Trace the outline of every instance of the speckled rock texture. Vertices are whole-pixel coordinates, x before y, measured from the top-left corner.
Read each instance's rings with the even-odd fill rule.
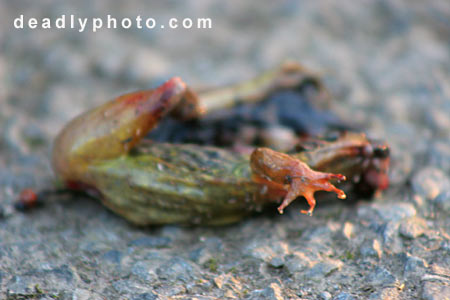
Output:
[[[84,1],[0,1],[0,299],[341,299],[450,299],[450,2],[445,0],[427,1],[412,0],[348,1],[256,1],[252,2],[200,1]],[[193,86],[221,85],[249,78],[288,58],[297,60],[322,74],[335,99],[334,108],[341,117],[359,122],[371,136],[385,139],[392,147],[391,187],[371,202],[360,199],[350,206],[339,200],[319,202],[313,217],[299,214],[301,202],[289,207],[283,215],[267,211],[231,226],[214,228],[172,226],[137,228],[111,213],[97,201],[81,196],[56,196],[42,208],[26,213],[16,212],[12,204],[23,187],[48,188],[55,185],[49,161],[52,139],[67,121],[86,109],[125,92],[152,87],[175,74]],[[81,17],[103,17],[109,14],[119,17],[142,15],[166,20],[172,17],[211,17],[213,29],[191,30],[107,30],[80,33],[75,30],[19,30],[13,28],[13,19],[21,14],[38,18],[74,14]]]

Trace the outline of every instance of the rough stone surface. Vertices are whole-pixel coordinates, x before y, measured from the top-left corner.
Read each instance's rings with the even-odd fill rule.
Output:
[[[369,298],[371,300],[390,300],[401,299],[399,290],[396,288],[386,288],[371,294]]]
[[[319,295],[319,299],[324,300],[330,300],[332,297],[330,293],[325,291],[325,292],[320,293]]]
[[[425,220],[421,218],[413,218],[406,220],[400,224],[399,231],[400,235],[406,238],[413,239],[418,237],[424,234],[425,230],[427,229],[427,225]]]
[[[444,191],[450,190],[450,180],[446,173],[440,169],[433,167],[429,167],[423,169],[416,174],[413,179],[413,188],[415,193],[424,198],[431,200],[435,199],[438,195]]]
[[[404,268],[404,274],[406,275],[419,274],[419,275],[423,274],[426,270],[428,266],[427,262],[424,260],[422,258],[410,255],[407,254],[406,256]]]
[[[260,3],[213,1],[79,1],[15,1],[0,1],[0,299],[274,299],[449,299],[450,172],[450,6],[448,1],[397,0],[393,1],[264,1]],[[46,189],[55,186],[49,159],[52,141],[64,124],[79,113],[125,92],[153,87],[172,76],[180,76],[192,86],[223,85],[249,78],[286,59],[295,59],[322,75],[335,100],[331,105],[340,117],[360,124],[371,138],[386,140],[391,147],[390,187],[370,202],[355,198],[356,205],[319,199],[313,218],[299,214],[300,205],[295,203],[281,216],[267,211],[234,225],[222,227],[192,227],[168,226],[137,228],[105,209],[99,202],[80,195],[51,196],[43,207],[26,213],[16,211],[12,204],[23,188]],[[161,22],[170,18],[211,17],[214,29],[147,30],[143,29],[85,31],[50,29],[13,29],[13,21],[21,14],[39,19],[73,14],[77,17],[101,17],[110,14],[118,18],[135,16],[152,17]]]
[[[348,293],[344,292],[342,293],[340,293],[333,298],[333,300],[352,300],[357,299],[352,295]]]
[[[273,283],[268,287],[264,289],[260,290],[254,290],[251,294],[249,299],[260,299],[277,300],[281,300],[283,299],[282,294],[280,288],[277,284]]]
[[[443,191],[440,193],[438,195],[435,199],[434,201],[436,205],[436,207],[438,211],[446,213],[448,215],[450,212],[450,188],[447,190]]]
[[[318,279],[323,278],[335,271],[336,271],[342,268],[343,264],[343,262],[339,260],[335,260],[325,259],[316,264],[310,269],[305,273],[305,276],[310,279]]]
[[[368,274],[366,278],[366,283],[371,286],[377,288],[393,285],[396,281],[395,277],[387,270],[386,269],[381,267],[377,267],[375,270]]]
[[[375,240],[370,240],[366,241],[361,245],[360,249],[360,253],[362,257],[368,257],[373,256],[371,257],[381,258],[382,256],[382,250],[380,242],[378,240],[374,239]]]
[[[425,282],[423,286],[422,297],[425,300],[439,300],[443,299],[447,300],[450,299],[450,287],[449,283],[427,282]]]

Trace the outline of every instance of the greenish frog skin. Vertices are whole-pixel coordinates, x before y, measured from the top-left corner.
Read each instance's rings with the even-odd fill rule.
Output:
[[[258,101],[274,88],[297,85],[304,80],[311,80],[312,75],[296,64],[285,64],[281,68],[268,72],[253,80],[229,88],[197,94],[186,86],[180,78],[173,78],[154,90],[139,91],[121,96],[81,115],[70,122],[56,138],[52,156],[52,163],[55,173],[69,188],[95,191],[105,206],[136,225],[165,224],[196,224],[221,225],[235,222],[268,204],[283,201],[278,209],[280,213],[299,196],[305,196],[311,209],[301,212],[312,214],[315,204],[314,192],[322,190],[334,192],[341,198],[346,198],[344,193],[329,181],[350,179],[359,181],[362,177],[377,190],[387,188],[387,172],[389,164],[387,145],[371,142],[364,134],[346,133],[334,141],[318,141],[314,147],[289,155],[266,148],[255,148],[252,153],[245,153],[209,146],[161,143],[144,140],[145,135],[154,128],[162,118],[169,116],[181,119],[198,118],[208,112],[232,106],[237,101]]]

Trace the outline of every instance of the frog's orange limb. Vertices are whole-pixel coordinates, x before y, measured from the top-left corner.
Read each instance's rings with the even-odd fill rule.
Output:
[[[314,171],[308,167],[307,171],[303,173],[306,174],[299,178],[294,178],[291,183],[287,194],[282,203],[278,208],[278,211],[282,214],[284,209],[294,200],[299,196],[304,196],[310,206],[309,210],[301,210],[301,213],[312,215],[312,213],[316,204],[316,201],[314,197],[314,192],[319,191],[324,191],[335,192],[341,200],[346,198],[345,193],[341,190],[337,188],[329,182],[330,179],[345,180],[345,176],[339,174],[323,173]]]
[[[346,198],[345,193],[329,182],[333,179],[340,180],[346,180],[345,175],[319,172],[313,170],[303,162],[286,154],[280,153],[267,148],[256,148],[251,156],[251,165],[254,181],[260,183],[264,183],[269,188],[269,192],[274,192],[278,195],[280,187],[284,187],[286,193],[282,204],[277,208],[280,213],[293,201],[300,196],[304,196],[310,206],[309,210],[300,212],[311,215],[314,209],[316,202],[313,194],[317,191],[324,191],[335,192],[341,200]]]
[[[79,116],[68,124],[55,140],[53,151],[52,162],[55,173],[67,181],[84,181],[86,167],[96,162],[116,158],[127,153],[132,148],[168,113],[174,110],[181,102],[186,93],[186,85],[180,78],[174,77],[156,89],[135,92],[121,96]]]
[[[259,184],[263,186],[266,186],[270,195],[274,197],[276,196],[281,197],[285,197],[286,195],[286,189],[284,184],[278,183],[262,177],[258,175],[253,173],[252,176],[252,181]]]

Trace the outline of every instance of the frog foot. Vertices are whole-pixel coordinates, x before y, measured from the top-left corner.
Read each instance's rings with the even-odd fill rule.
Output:
[[[312,215],[316,202],[313,194],[317,191],[322,191],[335,192],[340,199],[346,199],[345,192],[337,188],[329,180],[338,180],[336,181],[346,180],[346,176],[339,174],[325,173],[312,170],[307,164],[292,156],[266,148],[258,148],[253,151],[250,161],[252,172],[252,177],[254,181],[267,187],[272,195],[279,195],[283,190],[284,198],[281,204],[278,208],[279,213],[282,214],[285,208],[299,196],[304,196],[310,207],[308,210],[301,210],[301,213]]]
[[[304,175],[291,177],[291,182],[288,188],[287,194],[278,209],[279,213],[283,214],[285,208],[299,196],[303,196],[307,201],[310,207],[308,210],[301,210],[300,212],[311,216],[316,205],[316,201],[313,194],[317,191],[321,191],[336,192],[338,199],[346,199],[346,194],[342,190],[335,187],[329,180],[335,179],[339,181],[347,179],[346,177],[340,174],[324,173],[314,171],[308,167]]]

